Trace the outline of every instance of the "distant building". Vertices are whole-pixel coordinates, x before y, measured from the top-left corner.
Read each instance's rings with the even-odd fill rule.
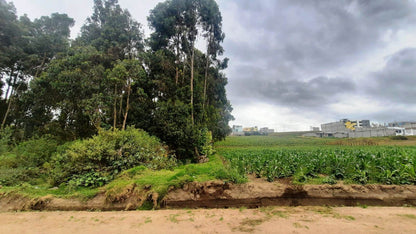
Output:
[[[347,127],[346,129],[345,123],[349,120],[345,119],[343,119],[337,122],[333,122],[321,124],[321,126],[322,132],[327,133],[345,132],[349,132],[350,131]]]
[[[260,135],[260,132],[258,131],[258,127],[256,126],[252,127],[249,127],[243,128],[243,131],[245,136],[254,135]]]
[[[357,120],[341,119],[340,121],[336,122],[321,124],[321,128],[323,132],[328,133],[347,133],[353,131],[357,130],[355,129],[369,128],[371,127],[370,122],[369,120]]]
[[[366,128],[358,129],[352,132],[348,132],[348,137],[352,138],[367,137],[379,137],[390,136],[403,135],[403,130],[402,128],[394,127],[375,127],[371,128]]]
[[[249,127],[243,128],[243,132],[258,132],[258,127],[256,126],[252,127]]]
[[[310,126],[310,131],[316,132],[321,130],[319,129],[321,128],[317,127]]]
[[[359,120],[361,121],[357,121],[357,127],[368,128],[370,128],[371,127],[370,120]]]
[[[274,129],[270,129],[267,127],[262,127],[264,128],[260,128],[259,133],[260,131],[260,134],[264,135],[268,135],[270,133],[274,133]]]
[[[333,137],[340,138],[347,137],[351,138],[366,137],[378,137],[389,136],[406,135],[406,126],[407,128],[407,134],[416,133],[416,122],[414,122],[414,132],[413,130],[413,126],[410,122],[392,123],[389,124],[389,127],[385,126],[372,126],[369,120],[356,120],[342,119],[337,122],[326,123],[321,125],[322,133],[322,137]]]
[[[389,125],[387,126],[391,127],[396,127],[403,128],[404,130],[404,135],[408,136],[412,136],[416,135],[416,122],[395,122],[387,124]]]
[[[244,134],[243,130],[243,126],[241,125],[233,125],[232,130],[232,131],[231,135],[236,136],[243,136]]]

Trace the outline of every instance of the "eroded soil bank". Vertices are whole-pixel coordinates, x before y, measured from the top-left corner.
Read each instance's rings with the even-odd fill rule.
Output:
[[[215,208],[238,207],[243,206],[253,208],[264,206],[308,206],[312,205],[347,206],[365,205],[378,206],[401,206],[405,205],[416,206],[416,186],[412,185],[401,186],[399,185],[347,185],[343,184],[329,185],[294,185],[283,181],[270,183],[260,179],[253,179],[248,183],[239,185],[229,184],[219,181],[215,181],[203,183],[192,183],[185,185],[182,189],[178,189],[170,192],[164,199],[162,205],[169,208],[180,208],[184,207],[193,208]]]
[[[75,199],[65,199],[48,196],[32,199],[16,194],[0,194],[0,211],[46,210],[51,211],[61,210],[66,211],[97,210],[103,211],[118,210],[135,210],[147,203],[147,206],[158,208],[218,208],[241,207],[253,208],[265,206],[321,206],[325,205],[332,206],[416,206],[416,186],[412,185],[347,185],[343,184],[329,185],[294,185],[283,180],[270,183],[261,179],[253,179],[245,184],[233,184],[220,181],[211,181],[202,183],[194,182],[186,184],[180,189],[171,189],[162,200],[157,194],[133,186],[118,194],[110,196],[104,192],[87,201],[82,201]]]

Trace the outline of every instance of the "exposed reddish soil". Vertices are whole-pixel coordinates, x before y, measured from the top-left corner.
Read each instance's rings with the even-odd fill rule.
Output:
[[[141,190],[136,187],[126,188],[122,193],[115,195],[108,195],[101,193],[89,201],[82,201],[75,199],[65,199],[49,196],[33,199],[14,194],[0,194],[0,211],[46,210],[51,211],[62,210],[66,211],[91,210],[109,211],[114,210],[135,210],[147,200],[156,208],[218,208],[241,207],[253,208],[267,206],[355,206],[359,205],[380,206],[416,206],[416,186],[412,185],[401,186],[397,185],[346,185],[341,183],[334,185],[294,185],[285,181],[268,182],[261,179],[252,178],[250,182],[238,185],[217,181],[212,181],[201,183],[195,182],[186,184],[182,189],[171,190],[161,201],[156,193],[152,193],[148,190]]]
[[[346,185],[342,184],[330,185],[295,185],[291,184],[286,181],[279,181],[271,183],[260,179],[253,179],[249,183],[238,185],[230,184],[219,181],[214,181],[203,183],[189,183],[182,188],[170,192],[164,199],[161,205],[168,208],[180,208],[184,207],[193,208],[216,208],[239,207],[243,206],[251,208],[266,206],[302,206],[319,205],[342,206],[370,205],[387,206],[391,206],[416,205],[416,186],[382,185]]]
[[[102,234],[109,233],[215,233],[416,233],[416,209],[407,207],[370,207],[366,208],[356,207],[325,207],[303,206],[301,207],[272,207],[253,209],[213,209],[171,210],[115,212],[60,211],[54,212],[12,212],[0,213],[0,233],[98,233]]]

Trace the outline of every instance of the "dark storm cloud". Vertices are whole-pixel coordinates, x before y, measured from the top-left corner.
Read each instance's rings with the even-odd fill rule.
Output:
[[[226,55],[231,58],[228,74],[230,82],[228,89],[232,103],[239,105],[246,101],[264,101],[281,106],[305,110],[320,107],[326,107],[332,103],[336,103],[341,95],[356,95],[361,83],[354,84],[354,79],[336,75],[340,68],[356,64],[376,50],[388,44],[398,31],[413,27],[416,23],[416,1],[402,1],[386,0],[370,1],[346,0],[342,1],[322,0],[309,1],[297,0],[266,0],[262,1],[243,0],[234,2],[223,2],[226,33],[227,37],[225,43]],[[406,66],[394,56],[376,82],[379,88],[371,90],[373,98],[387,97],[398,101],[409,95],[409,100],[415,101],[415,91],[412,95],[407,85],[415,85],[416,79],[409,80],[410,71],[399,70],[394,68]],[[394,74],[399,76],[396,83],[385,96],[381,90],[385,89]],[[227,26],[227,19],[232,19],[241,26]],[[395,93],[404,88],[403,92],[397,96]]]
[[[249,76],[234,84],[240,92],[239,94],[245,98],[261,100],[270,103],[294,108],[313,109],[324,107],[329,103],[336,102],[341,94],[355,91],[355,84],[348,79],[340,78],[316,77],[307,81],[293,80],[253,79],[248,72],[247,75]]]
[[[259,1],[245,0],[236,2],[237,9],[234,15],[245,30],[246,35],[230,35],[225,44],[228,54],[242,60],[253,62],[260,59],[267,60],[269,67],[273,67],[276,63],[281,63],[294,69],[304,69],[307,74],[311,72],[321,72],[339,65],[351,63],[361,56],[383,43],[383,37],[386,32],[393,32],[407,25],[415,25],[415,1],[409,1],[309,1],[292,0],[282,1]]]
[[[416,101],[416,48],[406,48],[390,56],[385,66],[381,71],[374,73],[368,84],[368,95],[381,100],[391,103],[402,103],[415,105]]]

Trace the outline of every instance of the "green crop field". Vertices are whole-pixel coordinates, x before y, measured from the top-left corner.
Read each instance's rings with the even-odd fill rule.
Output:
[[[265,178],[270,181],[290,177],[296,183],[327,183],[332,184],[341,179],[345,182],[365,184],[369,183],[390,184],[416,184],[416,148],[413,138],[407,140],[405,145],[402,141],[395,141],[390,138],[352,139],[333,139],[305,138],[295,135],[285,136],[261,136],[239,137],[230,137],[225,141],[216,145],[217,152],[229,161],[231,168],[243,176],[250,174]]]

